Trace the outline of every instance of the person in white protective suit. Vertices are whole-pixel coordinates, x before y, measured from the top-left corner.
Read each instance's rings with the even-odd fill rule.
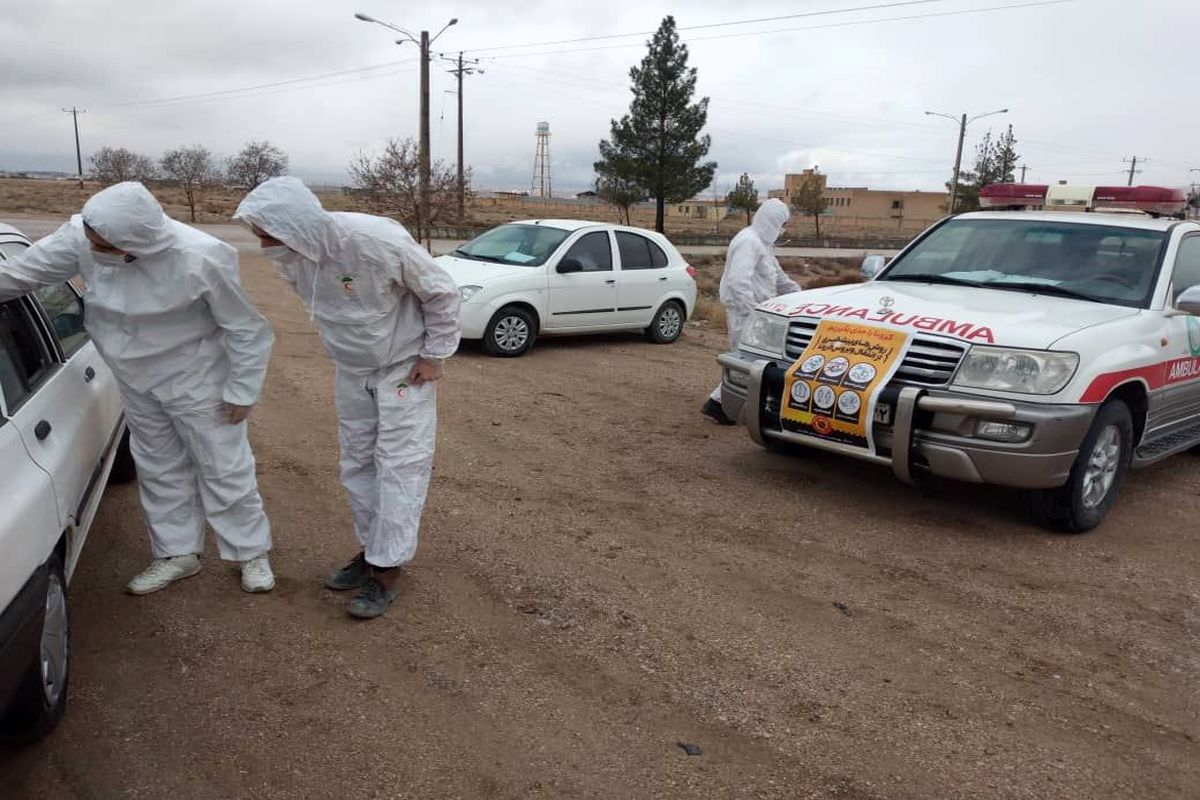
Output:
[[[751,225],[735,235],[729,246],[719,290],[719,296],[725,310],[730,349],[736,349],[743,329],[757,305],[779,295],[802,290],[800,286],[784,272],[774,253],[774,245],[791,215],[786,202],[773,198],[765,201],[755,213]],[[736,422],[726,415],[721,404],[721,386],[717,385],[701,409],[703,414],[724,425],[732,425]]]
[[[258,488],[245,422],[259,397],[274,340],[270,327],[246,295],[239,279],[237,250],[223,242],[168,217],[150,192],[140,183],[126,182],[105,189],[87,200],[81,213],[23,252],[0,263],[0,301],[81,274],[84,280],[85,326],[98,351],[117,379],[128,425],[142,504],[150,533],[154,562],[126,586],[130,594],[148,594],[199,572],[206,518],[216,534],[220,558],[240,564],[243,590],[269,592],[275,583],[267,555],[273,542]]]
[[[443,375],[443,362],[458,349],[460,293],[455,282],[396,220],[371,215],[324,211],[317,197],[294,177],[271,178],[248,194],[234,215],[260,238],[264,254],[274,261],[283,279],[299,294],[320,334],[327,353],[336,365],[335,399],[339,422],[341,480],[348,493],[360,552],[343,568],[326,577],[325,586],[338,591],[359,590],[347,609],[352,616],[371,619],[384,613],[397,595],[400,567],[413,559],[434,456],[436,424],[436,382]]]

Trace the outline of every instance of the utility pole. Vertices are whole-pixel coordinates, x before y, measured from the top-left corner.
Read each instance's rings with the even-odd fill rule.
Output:
[[[431,234],[428,229],[430,192],[430,132],[429,63],[430,59],[429,48],[430,37],[428,30],[421,30],[420,35],[420,127],[419,160],[419,190],[420,200],[418,213],[419,227],[425,240],[427,248],[431,248]]]
[[[948,213],[953,215],[955,211],[959,184],[962,152],[964,143],[967,120],[967,113],[962,113],[953,176],[952,190],[948,208]]]
[[[1123,163],[1130,163],[1127,186],[1133,186],[1134,174],[1138,174],[1142,171],[1136,169],[1138,162],[1138,157],[1135,156],[1130,159],[1123,159]],[[1142,159],[1143,162],[1148,159]]]
[[[61,110],[66,113],[71,113],[73,117],[75,138],[77,157],[77,172],[79,188],[83,189],[83,176],[81,152],[80,140],[78,122],[78,114],[83,113],[87,111],[73,107],[69,109],[65,108]]]
[[[1026,176],[1027,165],[1021,165],[1021,183],[1024,184]]]
[[[455,69],[449,72],[457,77],[458,111],[457,152],[458,208],[458,218],[461,223],[465,218],[465,171],[464,148],[463,79],[465,75],[483,74],[483,69],[473,66],[466,66],[464,62],[464,54],[460,51],[457,58]],[[478,59],[474,59],[473,63],[478,65]]]
[[[458,23],[458,18],[453,18],[431,39],[428,30],[421,31],[419,37],[407,29],[372,17],[362,13],[357,13],[353,15],[358,20],[379,25],[401,33],[405,38],[396,40],[396,45],[402,45],[406,42],[412,42],[420,48],[420,104],[419,167],[419,200],[417,214],[419,233],[425,238],[427,247],[431,246],[431,236],[428,229],[431,216],[429,207],[430,199],[430,143],[429,78],[430,48],[431,42],[436,40],[450,27]]]
[[[956,208],[961,168],[961,160],[966,128],[969,123],[992,115],[1008,113],[1008,108],[969,117],[966,113],[961,114],[961,118],[939,112],[925,111],[926,116],[937,116],[952,120],[959,125],[959,132],[953,176],[950,199],[948,206],[948,214],[954,214]]]

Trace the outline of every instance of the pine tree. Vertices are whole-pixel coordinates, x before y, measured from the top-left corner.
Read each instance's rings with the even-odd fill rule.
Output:
[[[747,173],[743,173],[735,187],[727,196],[727,206],[731,209],[740,209],[745,211],[748,226],[751,222],[751,214],[759,208],[758,191],[754,188],[754,183]]]
[[[633,98],[629,112],[619,120],[613,120],[610,139],[600,141],[600,159],[594,166],[601,178],[628,182],[640,187],[656,201],[656,231],[663,232],[665,204],[687,201],[710,184],[717,166],[715,162],[700,163],[710,150],[711,138],[700,134],[707,121],[708,97],[692,103],[696,84],[696,69],[688,66],[688,48],[679,41],[674,18],[668,15],[648,45],[648,52],[640,65],[630,70]]]
[[[984,186],[998,181],[998,144],[993,141],[990,129],[977,146],[973,170],[961,171],[959,177],[959,182],[955,207],[955,213],[965,213],[978,210],[980,189]],[[952,182],[946,182],[947,189],[952,189]]]
[[[998,182],[1015,183],[1015,172],[1020,156],[1016,149],[1017,141],[1013,133],[1012,126],[1009,125],[1006,132],[997,139],[995,151],[996,171],[996,178]]]

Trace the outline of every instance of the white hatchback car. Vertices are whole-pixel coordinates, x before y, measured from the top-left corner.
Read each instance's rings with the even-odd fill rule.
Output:
[[[79,292],[69,283],[47,287],[27,297],[0,304],[0,576],[0,738],[26,740],[47,732],[64,711],[70,665],[70,632],[66,590],[108,480],[130,480],[135,476],[117,384],[83,327],[83,303]],[[0,224],[0,261],[29,246],[29,241],[12,227]]]
[[[528,353],[538,334],[573,334],[642,330],[653,343],[671,343],[678,339],[695,305],[697,293],[693,269],[664,235],[642,229],[576,220],[538,220],[500,225],[437,260],[457,282],[463,299],[461,314],[462,337],[482,340],[487,353],[510,358]]]

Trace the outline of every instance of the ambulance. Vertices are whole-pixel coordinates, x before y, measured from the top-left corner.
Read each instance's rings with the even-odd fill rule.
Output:
[[[883,256],[868,256],[861,267],[867,282],[795,292],[759,305],[734,351],[721,354],[723,407],[760,446],[829,451],[887,466],[906,483],[933,477],[1019,488],[1029,513],[1039,524],[1072,533],[1098,527],[1115,503],[1128,469],[1147,466],[1200,444],[1200,254],[1200,223],[1125,214],[1061,212],[983,211],[944,219],[922,234],[885,265]]]

